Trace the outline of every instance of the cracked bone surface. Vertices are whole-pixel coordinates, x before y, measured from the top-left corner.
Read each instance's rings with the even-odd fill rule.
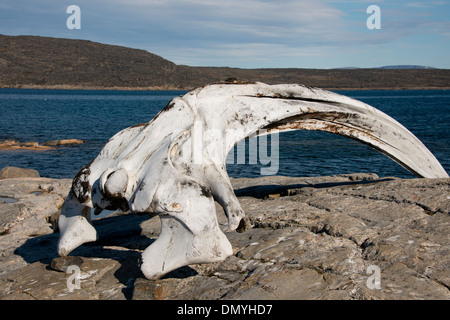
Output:
[[[95,230],[90,222],[90,207],[97,211],[118,209],[161,216],[161,234],[143,253],[141,270],[148,279],[156,279],[179,267],[191,264],[220,261],[233,254],[231,244],[219,227],[215,211],[214,200],[220,204],[228,218],[228,227],[232,230],[244,231],[249,224],[237,199],[226,171],[225,161],[228,153],[236,143],[245,138],[254,135],[293,130],[316,130],[329,132],[349,137],[369,145],[383,153],[419,177],[433,178],[448,177],[447,173],[427,148],[411,133],[395,120],[378,110],[362,102],[329,91],[294,84],[272,85],[255,83],[251,84],[215,84],[195,89],[180,97],[175,98],[149,122],[125,129],[114,135],[92,162],[81,169],[74,179],[72,188],[63,206],[59,222],[60,236],[58,243],[58,255],[66,255],[81,244],[96,240]]]

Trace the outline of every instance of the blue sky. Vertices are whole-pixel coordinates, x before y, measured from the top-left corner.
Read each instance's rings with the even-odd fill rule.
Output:
[[[338,0],[282,0],[278,1],[258,0],[228,0],[224,1],[182,0],[1,0],[0,5],[0,33],[8,35],[33,35],[82,39],[143,49],[159,55],[178,64],[197,66],[223,66],[249,68],[331,68],[352,66],[361,67],[374,67],[387,65],[414,64],[450,69],[450,0],[422,1],[388,1],[374,0],[370,1]],[[69,5],[78,5],[81,10],[81,30],[69,30],[66,26],[66,21],[70,15],[65,12]],[[381,11],[381,29],[369,30],[365,24],[370,15],[365,10],[371,5],[378,5]]]

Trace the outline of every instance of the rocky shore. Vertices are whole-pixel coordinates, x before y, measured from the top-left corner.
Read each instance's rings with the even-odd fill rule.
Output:
[[[339,176],[299,178],[285,177],[263,177],[255,179],[231,179],[243,208],[250,217],[253,227],[244,233],[230,232],[225,233],[234,247],[234,255],[219,263],[196,265],[181,268],[156,281],[146,280],[139,269],[140,253],[158,237],[160,219],[119,212],[93,221],[100,238],[95,243],[85,244],[63,259],[56,254],[57,231],[56,224],[63,201],[71,186],[71,180],[34,177],[0,179],[0,299],[38,299],[120,299],[373,299],[450,299],[450,179],[416,179],[380,178],[374,174],[352,174]],[[80,271],[80,285],[73,287],[75,273],[68,266],[77,266]],[[226,220],[221,207],[217,204],[219,222],[225,224]]]

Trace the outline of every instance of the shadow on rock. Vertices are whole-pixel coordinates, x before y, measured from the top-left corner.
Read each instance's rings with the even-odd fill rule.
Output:
[[[247,196],[256,198],[261,199],[268,199],[271,195],[275,195],[283,197],[288,196],[292,196],[301,193],[308,188],[319,189],[344,186],[367,184],[372,184],[386,181],[395,180],[391,178],[382,178],[384,179],[370,180],[347,181],[337,182],[327,182],[310,184],[304,183],[298,184],[280,185],[276,184],[264,185],[250,186],[241,188],[234,190],[236,196],[241,197]]]
[[[127,299],[131,299],[135,279],[143,277],[140,266],[141,251],[150,245],[155,239],[160,230],[145,230],[141,227],[142,223],[149,219],[147,216],[139,216],[132,214],[109,217],[92,221],[97,231],[98,241],[84,244],[74,250],[66,257],[59,257],[57,253],[57,244],[59,233],[50,234],[31,238],[15,250],[15,254],[20,256],[29,264],[39,262],[47,265],[47,270],[54,270],[62,272],[66,272],[68,265],[77,265],[83,270],[91,270],[102,268],[110,269],[116,281],[122,284],[122,294]],[[105,283],[112,280],[102,279]],[[103,266],[106,262],[110,261],[108,265]]]

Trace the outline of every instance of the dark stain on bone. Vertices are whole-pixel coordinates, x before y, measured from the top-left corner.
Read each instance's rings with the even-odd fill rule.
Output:
[[[154,122],[161,114],[168,111],[174,107],[175,105],[175,103],[173,102],[169,102],[161,111],[154,116],[154,118],[149,122]]]
[[[198,185],[200,186],[202,195],[208,198],[212,196],[211,190],[207,187],[202,185]]]
[[[89,164],[81,169],[74,178],[72,184],[72,190],[77,199],[82,203],[87,203],[90,199],[91,187],[89,183],[90,167],[92,160]]]
[[[200,188],[201,195],[208,198],[212,196],[211,190],[208,187],[201,184],[195,183],[188,180],[183,180],[185,181],[181,181],[180,184],[183,187],[188,187],[199,186]]]
[[[272,96],[265,96],[261,94],[256,94],[256,97],[260,98],[279,99],[295,100],[309,102],[323,103],[333,105],[339,105],[342,103],[338,102],[330,101],[318,99],[308,98],[295,96],[291,94],[287,96],[282,95],[279,93],[274,93],[274,95]],[[251,97],[253,96],[248,96]]]
[[[141,123],[134,125],[128,128],[135,128],[145,126],[149,124],[147,123]]]
[[[145,181],[140,182],[138,181],[137,185],[138,183],[138,191],[142,191],[143,190],[145,185]]]
[[[174,107],[175,105],[176,104],[172,102],[171,104],[170,102],[161,110],[164,112],[168,111]]]
[[[180,181],[180,185],[184,187],[190,187],[194,185],[191,181],[186,180],[181,182]]]

